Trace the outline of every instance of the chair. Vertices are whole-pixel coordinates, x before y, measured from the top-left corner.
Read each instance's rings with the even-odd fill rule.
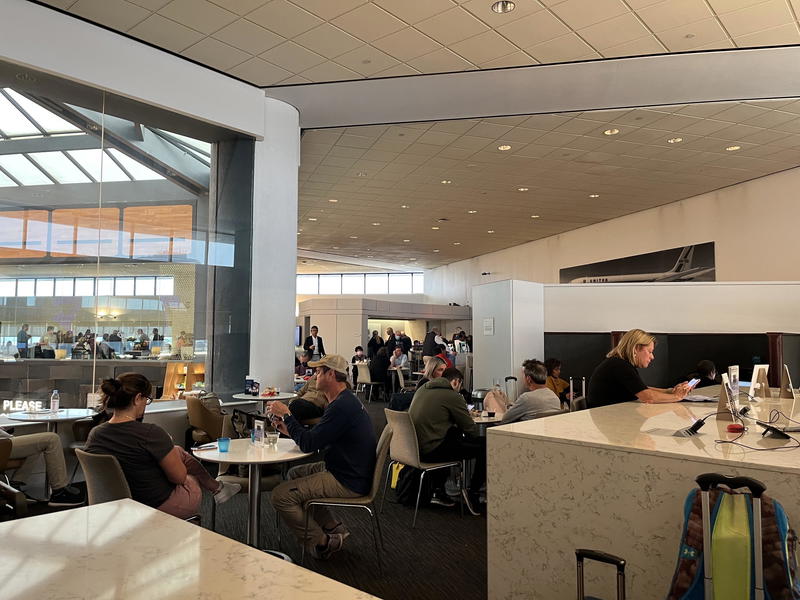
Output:
[[[28,516],[28,503],[24,493],[14,488],[7,484],[0,481],[0,507],[10,509],[13,513],[15,518],[22,518]]]
[[[402,369],[397,369],[396,371],[398,379],[399,387],[399,391],[402,392],[412,391],[416,391],[415,386],[406,386],[405,382],[405,378]]]
[[[204,406],[200,398],[193,396],[186,396],[186,403],[189,423],[192,428],[192,440],[198,443],[206,443],[215,441],[222,436],[224,416],[220,414],[216,414]]]
[[[371,403],[372,392],[375,385],[381,385],[381,382],[374,382],[371,380],[371,376],[369,368],[362,368],[358,370],[358,385],[365,386],[369,386],[369,392],[367,398],[368,403]]]
[[[387,425],[383,430],[376,448],[376,460],[371,488],[367,495],[353,498],[321,498],[311,500],[305,503],[305,528],[303,538],[301,561],[302,566],[304,563],[306,546],[305,541],[307,535],[310,510],[314,506],[333,506],[341,508],[347,508],[352,507],[367,510],[372,520],[373,537],[379,569],[379,575],[383,575],[381,552],[383,545],[383,539],[377,512],[375,508],[374,502],[379,490],[383,465],[386,461],[393,434],[391,426]]]
[[[553,410],[544,411],[535,416],[534,419],[546,418],[547,417],[554,416],[570,412],[568,410],[558,409],[551,409]]]
[[[429,471],[453,467],[461,467],[460,488],[462,497],[465,493],[464,482],[464,474],[466,470],[465,461],[454,461],[431,463],[422,462],[419,457],[419,450],[417,434],[410,416],[407,412],[394,411],[387,408],[383,410],[386,415],[388,424],[392,429],[393,433],[389,453],[390,460],[384,490],[384,500],[388,484],[392,465],[398,463],[421,470],[420,481],[412,524],[412,528],[415,527],[424,476]],[[463,503],[461,503],[461,513],[463,517]],[[383,506],[382,499],[381,510]]]
[[[78,449],[84,450],[88,436],[90,431],[94,425],[94,421],[90,419],[82,419],[72,422],[72,428],[74,441],[69,444],[69,449],[73,451],[73,452]],[[80,464],[77,459],[68,484],[72,484]]]
[[[586,396],[580,396],[572,399],[570,408],[570,412],[574,412],[582,410],[586,410],[588,408]]]
[[[15,470],[21,467],[24,463],[26,459],[12,459],[10,456],[12,449],[12,439],[8,438],[0,438],[0,472],[9,486],[11,481],[6,472],[10,470]]]

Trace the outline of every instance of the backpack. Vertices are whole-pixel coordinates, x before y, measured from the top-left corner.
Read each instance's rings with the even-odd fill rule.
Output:
[[[709,500],[711,508],[712,550],[714,557],[714,580],[730,580],[741,579],[743,572],[746,580],[752,568],[752,558],[753,516],[749,494],[738,493],[722,488],[711,488]],[[762,494],[761,501],[764,589],[764,600],[800,600],[800,586],[797,580],[796,535],[790,527],[785,511],[778,501]],[[688,495],[684,504],[684,524],[677,564],[667,600],[704,600],[703,532],[701,495],[699,489],[694,489]],[[742,570],[742,555],[751,563],[749,570]],[[741,559],[720,562],[735,555],[738,550]],[[751,598],[750,592],[745,589],[742,597]]]
[[[415,506],[420,483],[421,470],[405,465],[404,464],[397,479],[395,490],[397,502],[405,506]],[[429,504],[433,493],[430,476],[426,476],[423,480],[422,489],[420,493],[420,506],[425,506]]]

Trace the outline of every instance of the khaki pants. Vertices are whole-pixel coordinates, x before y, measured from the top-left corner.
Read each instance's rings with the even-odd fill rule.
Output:
[[[52,490],[60,489],[68,485],[68,481],[64,456],[60,438],[56,433],[47,432],[16,436],[12,437],[12,448],[10,457],[16,459],[26,459],[24,464],[18,470],[13,477],[22,479],[32,467],[36,457],[43,455],[45,461],[47,480]]]
[[[333,475],[325,470],[325,466],[323,462],[295,466],[287,472],[289,480],[278,485],[272,492],[271,501],[274,507],[301,542],[310,546],[314,544],[322,545],[325,541],[325,535],[321,527],[331,529],[337,522],[326,507],[317,506],[313,508],[308,523],[308,537],[303,541],[303,534],[305,526],[305,516],[304,503],[310,500],[322,498],[345,498],[358,497],[362,495],[352,491],[337,481]]]

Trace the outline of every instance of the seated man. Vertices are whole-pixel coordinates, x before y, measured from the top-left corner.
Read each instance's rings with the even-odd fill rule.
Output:
[[[306,521],[304,505],[309,500],[326,497],[341,498],[359,497],[370,492],[375,466],[376,436],[369,416],[359,400],[346,386],[348,362],[341,355],[327,355],[320,360],[308,363],[316,369],[317,386],[325,395],[328,402],[321,421],[312,429],[306,430],[289,411],[288,407],[280,401],[268,402],[268,410],[273,416],[273,424],[283,433],[290,436],[304,453],[326,449],[324,462],[300,465],[288,470],[288,480],[272,490],[272,505],[315,558],[325,559],[340,550],[349,532],[342,523],[337,521],[326,507],[316,507],[308,521],[308,537],[302,540]]]
[[[396,346],[394,350],[390,359],[390,366],[393,368],[406,368],[408,364],[408,358],[407,354],[403,353],[402,347]]]
[[[529,391],[520,395],[503,417],[501,424],[534,419],[541,413],[561,408],[559,397],[548,387],[548,371],[546,365],[537,360],[533,359],[523,362],[524,380]]]
[[[479,514],[473,506],[486,479],[486,450],[485,438],[477,437],[478,429],[467,409],[465,401],[459,392],[463,381],[463,375],[458,369],[450,367],[446,369],[439,378],[433,379],[417,390],[409,409],[409,414],[414,424],[417,434],[421,461],[427,462],[459,461],[465,459],[477,459],[471,481],[469,495],[464,489],[463,502],[470,512],[475,515]],[[452,506],[443,490],[445,470],[438,470],[431,473],[434,483],[434,503]]]
[[[64,507],[81,505],[85,501],[80,491],[76,488],[69,486],[64,456],[59,436],[54,433],[37,433],[19,436],[13,436],[0,429],[0,438],[10,438],[12,442],[11,459],[25,459],[25,463],[17,470],[15,477],[22,475],[30,466],[32,459],[40,455],[44,457],[48,483],[52,491],[50,497],[48,505],[52,507]]]
[[[305,376],[309,368],[307,363],[311,359],[311,355],[307,352],[299,356],[298,364],[295,365],[295,375],[300,376]]]
[[[297,397],[289,403],[289,409],[293,416],[300,422],[318,418],[323,415],[327,401],[326,397],[324,392],[318,388],[317,379],[317,375],[315,374],[303,384],[301,388],[296,392]]]

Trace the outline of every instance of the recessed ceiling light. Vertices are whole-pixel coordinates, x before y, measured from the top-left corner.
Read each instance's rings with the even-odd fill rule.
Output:
[[[438,249],[434,249],[433,251],[434,253],[438,253],[441,251]]]
[[[487,232],[488,234],[492,234],[496,232],[493,230],[488,230]]]
[[[353,236],[349,236],[350,239],[358,239],[358,236],[357,236],[351,235]]]
[[[730,152],[735,151],[737,151],[741,149],[741,146],[737,145],[733,145],[725,148],[725,150]]]
[[[337,246],[333,246],[332,249],[337,250],[340,248]]]
[[[454,242],[453,244],[454,246],[458,246],[461,245],[461,242]]]
[[[475,214],[479,211],[475,210],[467,210],[468,214]]]
[[[400,206],[402,207],[400,208],[404,209],[408,209],[409,207],[409,205],[404,205],[406,204]]]
[[[616,135],[620,132],[619,129],[615,128],[606,129],[603,133],[608,136]]]
[[[589,198],[599,198],[600,195],[598,194],[591,194],[590,193]]]
[[[529,188],[525,187],[521,187],[517,188],[517,191],[522,192],[530,191],[529,190]]]
[[[312,217],[307,219],[309,220],[307,221],[311,221],[313,222],[317,221],[317,218]]]
[[[441,184],[450,184],[453,182],[450,180],[441,180]]]
[[[330,198],[332,199],[328,199],[328,202],[333,203],[337,203],[338,201],[338,199]]]
[[[408,260],[413,261],[418,260],[415,258],[411,258]]]
[[[298,230],[297,235],[301,235],[301,232],[299,231]]]
[[[498,150],[503,151],[507,151],[511,149],[512,147],[509,145],[503,144],[505,145],[502,145],[498,146]]]
[[[532,219],[536,219],[540,218],[540,215],[531,215],[531,217]]]
[[[404,243],[408,243],[412,240],[408,239],[404,239],[403,241]]]
[[[515,9],[515,2],[508,0],[500,0],[491,4],[491,10],[496,13],[501,14],[509,13]]]
[[[683,138],[679,137],[674,137],[676,138],[671,138],[666,141],[671,144],[679,143],[683,141]]]
[[[366,255],[367,258],[373,258],[373,255]]]
[[[430,228],[433,230],[437,230],[441,229],[437,226],[434,226]]]
[[[362,171],[360,171],[356,173],[357,177],[366,177],[367,173]]]
[[[372,225],[375,226],[379,226],[382,224],[379,222],[373,222]]]

